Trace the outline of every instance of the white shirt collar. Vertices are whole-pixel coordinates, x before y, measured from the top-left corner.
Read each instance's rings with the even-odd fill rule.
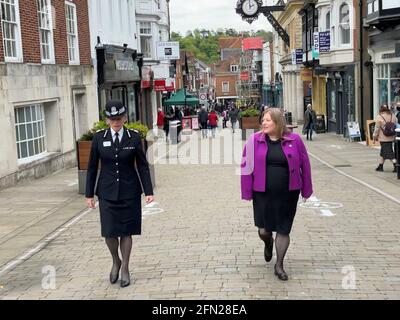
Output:
[[[124,131],[124,127],[123,127],[119,130],[118,135],[119,135],[119,139],[121,142],[122,138]],[[115,133],[117,133],[111,128],[110,127],[110,131],[112,135],[113,141],[115,137]]]

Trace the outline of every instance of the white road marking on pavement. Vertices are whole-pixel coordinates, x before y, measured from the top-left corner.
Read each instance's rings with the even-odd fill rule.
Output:
[[[343,149],[343,147],[336,145],[330,145],[330,147],[341,150]]]
[[[344,204],[332,202],[307,202],[305,203],[301,203],[300,206],[307,209],[315,209],[319,210],[326,209],[335,209],[342,208]]]
[[[48,245],[52,241],[71,226],[81,219],[90,212],[92,211],[92,209],[88,209],[83,212],[61,227],[55,231],[38,244],[33,248],[28,250],[23,254],[15,259],[9,262],[3,267],[0,270],[0,276],[13,269],[18,265],[24,262],[40,251]],[[96,204],[97,207],[97,201]]]
[[[317,197],[313,196],[309,198],[309,201],[312,202],[319,202],[319,199]]]
[[[329,210],[321,210],[321,216],[330,217],[335,216],[337,215],[333,213]]]
[[[309,155],[318,161],[337,172],[338,173],[356,182],[374,191],[379,194],[400,205],[400,199],[398,199],[383,191],[382,191],[375,187],[365,182],[346,173],[334,167],[325,161],[321,159],[313,154],[309,152]]]

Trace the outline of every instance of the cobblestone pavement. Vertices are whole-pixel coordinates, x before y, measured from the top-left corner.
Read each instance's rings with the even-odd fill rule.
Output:
[[[400,227],[397,222],[400,206],[392,200],[349,178],[311,157],[315,195],[309,204],[300,206],[295,220],[285,267],[291,280],[282,283],[273,274],[274,259],[266,264],[263,258],[263,244],[259,239],[254,225],[251,203],[240,200],[240,183],[236,164],[182,164],[188,145],[204,142],[203,157],[208,157],[206,142],[193,135],[192,140],[181,145],[177,164],[162,164],[163,160],[171,161],[177,157],[172,149],[166,157],[160,153],[156,167],[156,207],[145,208],[142,235],[134,238],[131,263],[132,285],[123,289],[107,282],[112,260],[100,234],[98,209],[91,211],[64,231],[44,248],[12,269],[0,275],[0,298],[7,299],[391,299],[400,299]],[[373,170],[377,151],[330,135],[318,135],[308,148],[313,155],[350,174],[354,170],[340,166],[345,160],[354,166],[355,178],[368,180],[374,187],[381,187],[389,194],[399,195],[400,185],[391,173],[383,173],[380,177]],[[66,204],[76,206],[76,214],[83,209],[81,195]],[[228,142],[231,138],[230,130],[219,131]],[[2,230],[14,222],[11,216],[2,225]],[[9,249],[13,250],[13,238],[9,236]],[[11,193],[7,190],[0,193],[2,199]],[[6,205],[1,206],[2,219]],[[55,284],[50,280],[54,270]],[[21,199],[27,209],[29,203]],[[21,241],[17,233],[14,241]],[[53,193],[49,191],[48,198],[52,199]],[[240,145],[239,134],[235,141]]]

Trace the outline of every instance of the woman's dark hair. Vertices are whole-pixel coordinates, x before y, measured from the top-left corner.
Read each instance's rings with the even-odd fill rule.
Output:
[[[386,104],[382,105],[381,104],[379,111],[379,113],[386,113],[390,114],[390,110]]]

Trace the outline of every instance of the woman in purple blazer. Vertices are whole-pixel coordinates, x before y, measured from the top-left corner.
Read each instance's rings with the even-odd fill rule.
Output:
[[[275,274],[282,282],[289,279],[283,267],[284,258],[290,243],[290,234],[297,207],[300,192],[304,202],[313,194],[310,162],[305,146],[300,136],[291,132],[287,129],[283,113],[279,108],[270,108],[263,112],[261,131],[252,135],[245,145],[241,166],[241,186],[242,200],[253,200],[253,207],[255,224],[258,228],[258,235],[265,242],[264,257],[267,262],[271,261],[274,241],[273,232],[276,232],[275,244],[277,259],[274,269]]]

